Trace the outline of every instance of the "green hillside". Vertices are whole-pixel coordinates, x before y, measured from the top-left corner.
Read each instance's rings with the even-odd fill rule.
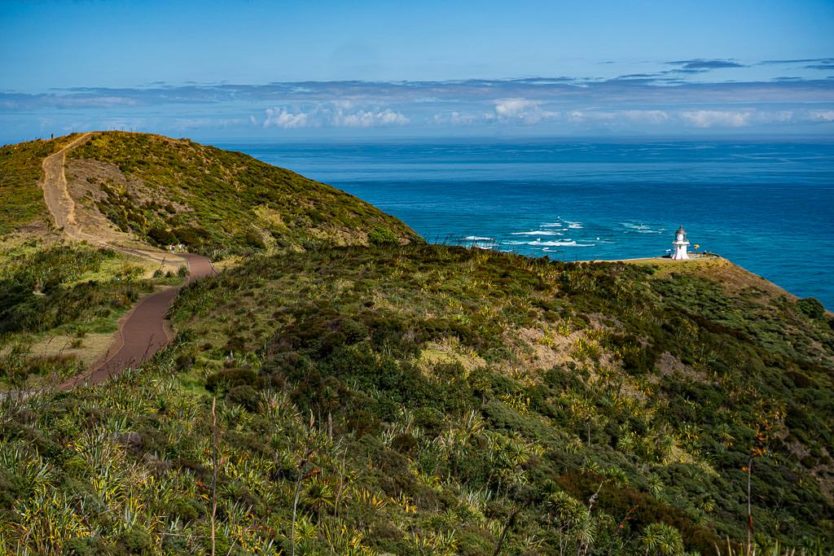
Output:
[[[350,244],[395,244],[423,241],[404,224],[351,195],[283,169],[267,165],[245,155],[153,135],[116,132],[93,133],[80,147],[68,151],[65,172],[78,224],[86,239],[97,238],[107,249],[71,240],[54,228],[41,185],[44,158],[70,143],[78,134],[0,147],[0,389],[37,387],[75,374],[104,353],[119,320],[145,294],[181,281],[180,262],[161,264],[136,255],[145,243],[159,247],[181,242],[188,251],[209,254],[215,261],[262,251],[281,252]],[[112,233],[102,215],[140,241]]]
[[[216,491],[217,553],[378,554],[709,554],[739,550],[746,537],[748,475],[758,551],[795,547],[823,555],[834,542],[834,461],[834,330],[814,301],[796,301],[762,280],[717,257],[684,264],[564,264],[476,250],[415,245],[396,247],[322,249],[273,257],[262,256],[185,289],[174,309],[178,343],[150,364],[103,387],[45,396],[8,406],[0,421],[0,540],[8,551],[53,549],[86,553],[206,553],[210,544],[212,498]],[[217,398],[217,427],[212,429],[211,404]]]
[[[86,198],[121,230],[132,232],[151,243],[161,246],[182,243],[188,250],[208,255],[215,259],[269,248],[299,250],[322,244],[344,245],[378,243],[403,243],[420,239],[403,223],[353,196],[290,171],[261,162],[247,155],[156,135],[116,132],[94,133],[90,139],[69,153],[68,179],[85,182],[91,190]]]
[[[46,207],[43,200],[43,193],[38,184],[42,174],[41,164],[44,158],[53,152],[55,142],[38,140],[14,145],[0,146],[0,237],[20,227],[36,222],[45,223],[47,216]]]

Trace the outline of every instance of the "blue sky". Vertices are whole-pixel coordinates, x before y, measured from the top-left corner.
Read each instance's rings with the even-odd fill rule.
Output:
[[[492,136],[723,136],[729,135],[834,137],[834,1],[645,1],[595,0],[555,2],[513,1],[332,2],[259,1],[5,0],[0,3],[0,142],[79,130],[120,128],[205,138],[304,139],[310,138]]]

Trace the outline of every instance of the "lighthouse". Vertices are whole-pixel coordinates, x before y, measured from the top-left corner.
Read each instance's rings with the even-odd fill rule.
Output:
[[[675,235],[675,241],[673,241],[673,251],[671,257],[674,260],[688,260],[689,256],[687,252],[687,248],[690,244],[686,237],[686,232],[682,225],[680,226]]]

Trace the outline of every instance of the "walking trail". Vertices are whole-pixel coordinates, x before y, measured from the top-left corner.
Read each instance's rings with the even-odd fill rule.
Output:
[[[181,287],[175,287],[161,290],[144,298],[120,321],[116,339],[102,359],[87,372],[72,378],[59,386],[60,390],[69,390],[80,384],[98,384],[131,368],[135,368],[166,346],[174,338],[166,316]],[[216,273],[208,258],[202,256],[187,254],[186,258],[189,266],[189,275],[187,283]]]
[[[46,204],[57,226],[69,240],[84,241],[97,246],[108,248],[162,264],[170,263],[172,258],[179,259],[187,265],[189,270],[188,283],[216,273],[209,259],[200,255],[186,254],[173,254],[141,244],[125,234],[110,228],[105,229],[98,227],[92,232],[84,227],[84,218],[78,218],[75,202],[69,192],[65,172],[66,153],[86,141],[92,134],[86,133],[74,139],[63,148],[43,160],[44,177],[42,185]],[[120,320],[118,331],[112,344],[105,355],[87,371],[59,385],[60,390],[69,390],[81,384],[97,384],[139,365],[150,358],[172,340],[173,334],[166,316],[181,287],[168,287],[142,298],[134,308]]]
[[[78,215],[91,211],[82,207],[77,208],[68,188],[65,169],[66,163],[66,154],[89,139],[92,133],[84,133],[75,138],[61,149],[45,158],[42,164],[44,175],[42,186],[44,193],[44,200],[56,226],[66,238],[75,241],[83,241],[102,248],[108,248],[149,261],[163,265],[175,262],[186,263],[185,257],[162,250],[152,248],[136,240],[129,235],[116,229],[98,213]]]

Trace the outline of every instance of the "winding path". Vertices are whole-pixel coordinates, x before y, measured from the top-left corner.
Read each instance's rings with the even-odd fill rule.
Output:
[[[102,359],[86,373],[76,376],[60,385],[60,390],[69,390],[80,384],[98,384],[128,369],[137,367],[170,343],[173,337],[166,315],[171,307],[181,287],[173,287],[161,290],[144,298],[120,321],[117,339]],[[216,273],[209,259],[199,255],[186,254],[186,258],[189,266],[189,277],[187,283]]]
[[[166,317],[181,287],[168,287],[142,298],[120,322],[116,337],[106,354],[87,371],[59,385],[59,390],[69,390],[81,384],[98,384],[131,368],[137,367],[170,343],[174,335]],[[126,245],[128,236],[103,230],[87,231],[77,219],[74,200],[69,192],[65,171],[66,153],[88,139],[92,133],[84,133],[75,138],[60,150],[46,157],[43,162],[44,177],[42,183],[45,202],[57,228],[70,240],[83,241],[156,262],[170,260],[172,254],[142,245]],[[181,257],[188,266],[189,272],[187,283],[216,273],[209,259],[200,255],[182,254],[173,257]]]

